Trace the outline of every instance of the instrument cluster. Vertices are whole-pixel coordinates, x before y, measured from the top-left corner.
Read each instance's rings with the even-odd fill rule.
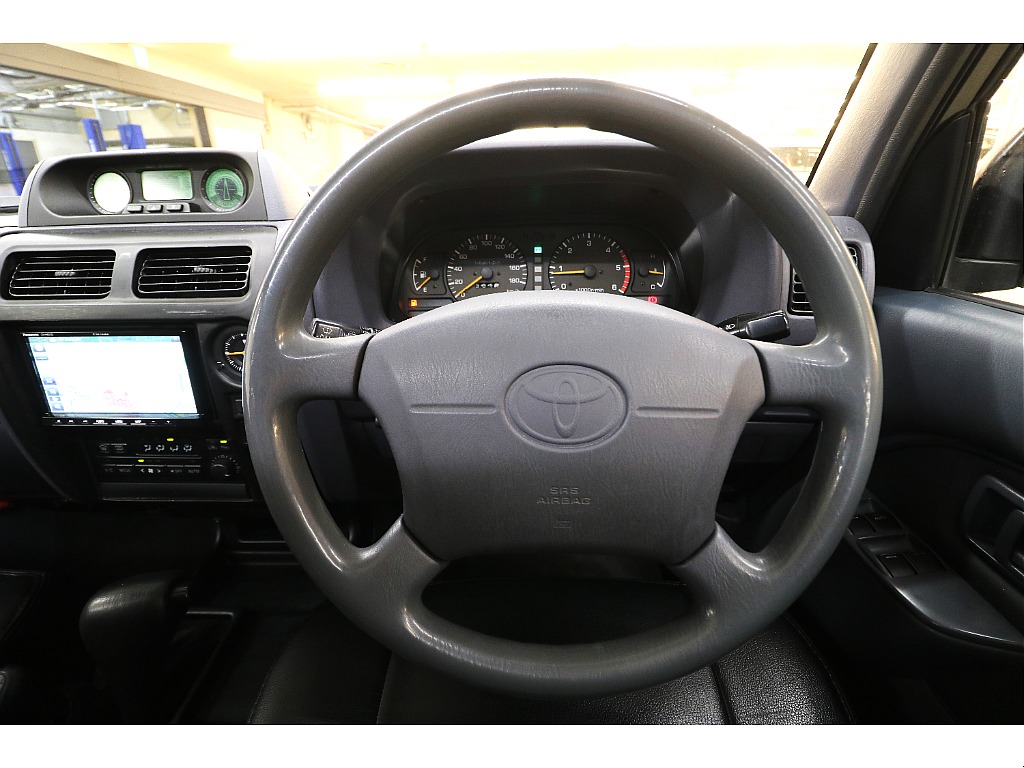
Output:
[[[490,294],[535,290],[561,290],[599,292],[636,297],[654,303],[676,307],[681,294],[679,274],[669,250],[652,234],[633,226],[586,223],[567,223],[550,226],[486,226],[473,229],[448,230],[427,236],[415,246],[405,262],[396,281],[395,303],[399,317],[410,317],[453,302]]]

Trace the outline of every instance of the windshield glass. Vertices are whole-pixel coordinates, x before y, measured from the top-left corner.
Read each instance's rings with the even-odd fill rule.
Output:
[[[418,35],[393,31],[352,40],[342,49],[336,44],[207,43],[0,45],[0,132],[5,133],[0,195],[17,195],[33,163],[55,154],[180,146],[276,150],[311,186],[318,183],[382,128],[447,96],[506,81],[534,77],[567,76],[598,78],[636,85],[691,103],[728,122],[774,151],[799,177],[806,179],[847,95],[868,46],[861,44],[817,45],[675,45],[648,34],[643,43],[575,36],[497,38],[486,35]],[[82,61],[119,63],[116,85],[66,76]],[[34,72],[24,68],[26,48],[47,50],[35,56],[41,65]]]

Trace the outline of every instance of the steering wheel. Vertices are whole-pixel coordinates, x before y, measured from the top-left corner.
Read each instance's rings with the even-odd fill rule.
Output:
[[[365,631],[402,656],[483,686],[525,696],[604,695],[671,680],[716,660],[777,618],[803,591],[837,545],[865,486],[877,441],[881,406],[881,369],[877,337],[867,296],[839,234],[812,195],[769,150],[694,107],[651,92],[593,80],[551,79],[507,84],[449,99],[378,134],[319,189],[288,230],[259,295],[250,328],[244,379],[245,423],[253,464],[267,504],[295,556],[330,600]],[[586,126],[652,143],[716,175],[756,212],[798,269],[814,304],[818,336],[805,347],[744,341],[680,312],[618,295],[526,291],[459,301],[369,336],[317,339],[305,331],[302,320],[315,283],[338,243],[368,204],[403,176],[444,152],[492,135],[534,126]],[[450,560],[501,552],[605,553],[639,555],[664,563],[692,597],[692,611],[659,627],[613,641],[575,645],[530,644],[486,635],[443,619],[423,606],[422,591]],[[305,400],[358,397],[374,410],[393,449],[404,497],[403,515],[377,543],[367,548],[354,547],[332,521],[303,457],[295,417]],[[741,430],[762,405],[812,407],[823,420],[812,466],[793,509],[766,549],[753,554],[740,548],[715,522],[716,500]],[[630,467],[631,483],[620,482],[622,466]]]

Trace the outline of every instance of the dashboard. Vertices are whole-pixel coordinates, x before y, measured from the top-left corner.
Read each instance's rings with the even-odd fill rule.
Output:
[[[266,152],[173,150],[90,154],[43,161],[27,181],[16,225],[0,231],[0,453],[6,466],[31,469],[0,474],[0,493],[8,497],[40,494],[133,511],[172,508],[199,514],[266,513],[247,451],[241,391],[249,319],[278,245],[310,193],[297,176]],[[646,144],[592,132],[566,137],[526,132],[480,142],[432,160],[371,202],[355,226],[343,233],[310,298],[306,321],[313,334],[372,333],[449,304],[499,292],[525,296],[534,291],[590,291],[655,303],[719,326],[735,316],[786,315],[792,344],[813,338],[813,316],[790,309],[794,279],[783,252],[748,208],[712,177]],[[298,415],[310,467],[328,504],[367,508],[399,495],[387,441],[365,404],[357,402],[308,403]],[[734,462],[778,462],[793,454],[814,427],[806,415],[765,415],[749,425]],[[868,282],[872,267],[870,242],[854,220],[837,220]]]

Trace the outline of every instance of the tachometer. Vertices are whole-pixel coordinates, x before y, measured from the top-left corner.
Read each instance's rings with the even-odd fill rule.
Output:
[[[608,236],[598,233],[584,232],[569,237],[559,245],[548,264],[548,284],[552,290],[564,290],[615,293],[625,293],[629,285],[631,274],[630,262],[623,248]]]
[[[459,245],[449,258],[446,272],[447,284],[455,300],[496,293],[524,290],[528,282],[528,264],[515,244],[503,237],[491,234],[479,234],[469,238]]]

